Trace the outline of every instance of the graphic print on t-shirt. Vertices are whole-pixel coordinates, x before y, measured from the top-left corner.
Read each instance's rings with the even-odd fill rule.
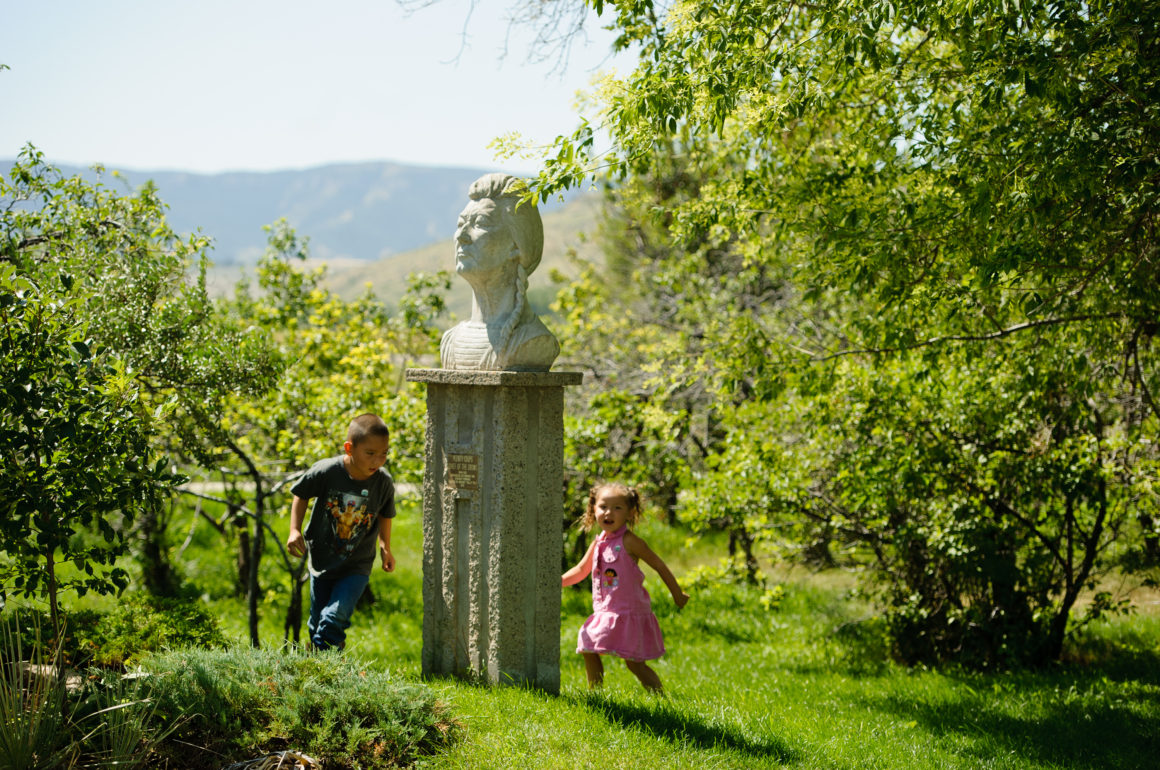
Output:
[[[344,554],[352,552],[370,526],[373,516],[367,510],[367,495],[339,492],[331,490],[328,496],[327,504],[332,532],[335,538],[337,549]]]

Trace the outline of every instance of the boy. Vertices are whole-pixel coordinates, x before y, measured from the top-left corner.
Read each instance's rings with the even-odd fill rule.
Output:
[[[391,523],[395,515],[393,479],[383,467],[389,447],[389,431],[383,420],[375,414],[362,414],[350,423],[342,455],[317,462],[294,484],[287,550],[297,558],[309,552],[310,592],[310,612],[308,631],[315,649],[344,648],[346,632],[356,603],[369,582],[377,538],[383,569],[389,573],[395,569],[395,559],[390,550]],[[310,498],[315,500],[305,537],[301,528]]]

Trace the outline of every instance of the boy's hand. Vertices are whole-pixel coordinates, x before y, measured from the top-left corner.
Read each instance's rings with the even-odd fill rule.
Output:
[[[287,542],[287,549],[290,554],[295,557],[300,557],[306,554],[306,544],[301,531],[296,529],[291,529],[289,535]]]
[[[395,571],[396,561],[390,549],[380,544],[380,551],[382,562],[382,569],[387,572]]]

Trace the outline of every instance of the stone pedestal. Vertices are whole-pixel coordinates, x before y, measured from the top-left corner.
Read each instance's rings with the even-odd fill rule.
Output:
[[[423,487],[423,675],[474,676],[493,683],[529,685],[554,693],[559,691],[559,670],[563,485],[563,387],[581,383],[581,373],[408,369],[407,380],[427,383],[426,463]]]

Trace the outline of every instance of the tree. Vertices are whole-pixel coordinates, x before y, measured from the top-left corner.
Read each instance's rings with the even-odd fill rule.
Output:
[[[84,323],[78,317],[79,302],[64,289],[49,296],[33,283],[18,276],[11,265],[0,264],[0,407],[0,499],[5,507],[0,520],[0,585],[18,595],[47,597],[54,629],[60,631],[58,596],[63,591],[108,593],[126,588],[129,575],[114,562],[126,551],[128,529],[138,515],[160,504],[162,491],[173,482],[163,458],[156,458],[143,428],[131,382],[109,357],[91,346]],[[75,565],[75,574],[61,574],[60,564]]]
[[[733,248],[733,239],[728,232],[701,230],[675,245],[669,238],[672,208],[698,197],[703,180],[714,172],[698,162],[714,159],[670,146],[659,148],[654,169],[606,189],[605,220],[598,235],[607,261],[603,270],[588,265],[579,278],[561,291],[553,308],[562,316],[561,339],[567,365],[584,367],[591,375],[579,392],[585,403],[572,410],[566,452],[571,476],[579,477],[582,485],[599,478],[629,479],[674,524],[678,523],[679,496],[691,473],[702,470],[723,436],[718,429],[721,403],[719,373],[711,358],[722,341],[718,334],[722,320],[779,302],[782,281],[763,268],[750,271]],[[691,525],[728,530],[731,553],[742,557],[748,580],[757,581],[754,534],[744,518],[723,509],[702,513],[688,509]],[[575,489],[568,498],[582,502],[584,489]]]
[[[621,47],[638,47],[641,62],[631,75],[599,86],[600,126],[613,140],[608,153],[597,153],[595,127],[586,122],[548,151],[535,189],[542,196],[605,174],[629,189],[682,172],[696,180],[696,195],[648,195],[670,240],[660,273],[636,270],[630,291],[668,303],[674,343],[620,353],[619,362],[651,358],[655,392],[681,388],[697,372],[708,385],[724,437],[685,484],[685,520],[725,511],[769,543],[799,548],[832,535],[868,560],[881,579],[900,654],[911,660],[960,656],[983,665],[1051,659],[1059,654],[1076,595],[1131,548],[1155,549],[1156,500],[1147,492],[1158,469],[1155,340],[1160,316],[1156,104],[1160,102],[1160,13],[1155,2],[813,3],[692,1],[662,6],[645,0],[610,4]],[[758,275],[776,292],[755,305],[745,284]]]
[[[45,570],[53,571],[53,547],[63,548],[68,537],[96,525],[109,547],[87,547],[74,552],[76,568],[90,577],[94,566],[109,565],[131,533],[149,542],[161,517],[159,497],[174,480],[154,458],[173,446],[173,425],[212,423],[227,396],[262,393],[282,366],[262,332],[216,312],[205,291],[206,239],[196,235],[183,240],[166,224],[163,205],[151,184],[128,196],[76,177],[63,177],[30,146],[0,182],[0,268],[4,268],[12,327],[5,353],[12,356],[5,417],[12,433],[13,450],[10,500],[20,500],[22,517],[38,511]],[[125,587],[125,572],[113,568],[106,583],[81,581],[88,588]],[[143,575],[164,583],[168,574],[163,563],[144,564]],[[20,529],[3,545],[9,553],[24,552],[19,542],[35,530]],[[183,435],[190,442],[205,441],[205,431]],[[42,499],[42,508],[29,507],[30,494]],[[62,470],[45,477],[43,468],[55,465]]]
[[[1116,354],[1126,354],[1125,374],[1154,414],[1155,372],[1145,357],[1157,329],[1156,140],[1151,109],[1160,90],[1157,4],[1056,2],[960,4],[796,3],[763,2],[738,5],[707,0],[675,4],[665,13],[651,2],[615,3],[621,46],[640,46],[642,62],[631,77],[602,87],[604,127],[612,135],[613,151],[596,158],[591,125],[560,139],[538,182],[541,196],[607,168],[619,177],[649,172],[665,161],[667,144],[677,137],[692,158],[710,143],[717,157],[740,161],[716,166],[696,197],[670,205],[673,237],[678,243],[710,226],[744,239],[743,252],[762,262],[772,239],[795,232],[796,281],[814,292],[836,287],[877,298],[882,312],[847,330],[843,345],[881,351],[1074,327],[1088,328]]]
[[[1080,397],[1065,384],[1093,379],[1065,348],[1029,349],[1010,343],[991,358],[944,353],[935,372],[921,355],[898,356],[870,367],[851,359],[842,362],[823,399],[797,393],[780,398],[776,412],[755,405],[743,413],[748,430],[767,439],[731,444],[704,484],[691,489],[689,506],[732,504],[763,523],[770,539],[800,543],[819,528],[872,564],[882,587],[898,655],[909,662],[951,659],[987,667],[1057,659],[1081,591],[1090,591],[1094,601],[1081,620],[1089,620],[1114,607],[1111,595],[1102,593],[1096,581],[1116,560],[1107,558],[1133,530],[1133,508],[1149,486],[1157,468],[1147,449],[1110,422],[1117,406]],[[1024,380],[1056,380],[1054,390]]]

